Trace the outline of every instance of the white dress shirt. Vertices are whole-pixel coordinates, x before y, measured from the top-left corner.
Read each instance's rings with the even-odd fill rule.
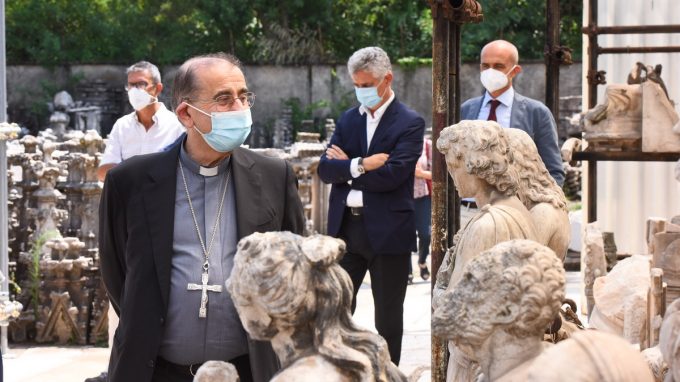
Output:
[[[497,121],[501,127],[508,128],[510,125],[511,110],[514,98],[514,90],[512,86],[511,87],[495,99],[501,102],[496,109],[496,117]],[[477,117],[478,120],[487,120],[490,113],[491,101],[493,99],[487,90],[484,96],[481,109]]]
[[[361,115],[366,114],[366,126],[367,148],[369,148],[374,134],[386,109],[394,101],[395,96],[393,91],[391,95],[385,103],[371,114],[369,109],[362,105],[358,108]],[[349,207],[363,207],[363,196],[362,191],[353,189],[349,193],[346,200],[346,205]],[[350,172],[353,178],[356,178],[362,175],[358,170],[358,162],[359,158],[352,158],[350,165]]]
[[[160,151],[175,141],[185,130],[175,114],[167,109],[161,102],[160,107],[152,118],[154,124],[147,130],[138,119],[136,111],[122,117],[117,120],[107,138],[105,151],[100,164],[117,164],[135,155],[146,154]]]

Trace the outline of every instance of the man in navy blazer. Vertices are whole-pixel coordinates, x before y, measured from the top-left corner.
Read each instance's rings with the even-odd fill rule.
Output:
[[[480,79],[486,90],[484,95],[465,101],[461,107],[461,120],[495,120],[503,127],[518,128],[528,133],[534,141],[541,157],[551,175],[560,186],[564,183],[565,176],[558,144],[557,129],[555,121],[551,112],[545,105],[538,101],[518,94],[512,86],[512,79],[521,72],[521,68],[518,64],[519,55],[516,47],[508,41],[496,40],[485,45],[481,52],[480,68],[481,72]]]
[[[328,148],[321,157],[318,172],[323,181],[332,185],[329,204],[328,234],[343,239],[347,245],[347,252],[340,262],[353,281],[354,289],[353,312],[356,306],[356,296],[366,272],[370,272],[375,308],[375,324],[379,334],[387,341],[391,359],[395,364],[399,363],[403,330],[403,304],[406,292],[411,251],[416,251],[416,236],[413,191],[415,166],[422,149],[424,132],[424,119],[396,99],[391,88],[393,77],[389,57],[381,48],[369,47],[358,50],[349,58],[348,67],[360,106],[349,109],[339,119]]]

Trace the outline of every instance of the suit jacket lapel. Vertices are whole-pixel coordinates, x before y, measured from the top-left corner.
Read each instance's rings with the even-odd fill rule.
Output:
[[[474,120],[478,118],[480,112],[483,105],[484,95],[483,96],[478,98],[478,100],[471,109],[474,113],[473,115],[469,115],[467,119],[469,119]]]
[[[257,220],[259,213],[267,206],[263,206],[261,200],[261,175],[256,166],[254,161],[246,155],[244,149],[238,148],[232,153],[231,164],[234,180],[238,230],[237,231],[239,240],[255,231],[257,226],[263,222]]]
[[[524,102],[524,97],[515,92],[514,98],[513,100],[513,104],[511,108],[510,125],[509,127],[518,128],[526,131],[526,128],[521,126],[516,126],[519,120],[519,116],[525,115],[526,106]]]
[[[176,170],[181,144],[177,144],[164,154],[162,158],[152,165],[148,172],[150,181],[143,190],[144,209],[145,209],[155,267],[164,305],[167,309],[170,286],[170,275],[172,256],[176,186],[177,175]]]
[[[391,126],[393,122],[398,114],[398,106],[399,102],[395,97],[392,102],[387,108],[380,121],[373,136],[372,140],[367,153],[371,154],[373,151],[377,142],[380,142],[381,137],[385,134],[389,126]]]

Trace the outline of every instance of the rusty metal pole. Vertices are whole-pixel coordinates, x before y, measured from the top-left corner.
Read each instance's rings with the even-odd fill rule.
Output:
[[[460,50],[461,28],[463,23],[478,22],[482,19],[481,6],[475,0],[429,0],[432,9],[433,25],[433,62],[432,67],[433,99],[432,119],[433,123],[433,144],[438,140],[442,129],[460,120],[460,80],[459,76],[461,59]],[[451,246],[453,237],[459,226],[460,203],[452,182],[449,178],[444,156],[435,149],[432,154],[432,231],[431,250],[432,276],[431,286],[435,286],[438,272],[447,249]],[[446,340],[432,336],[431,380],[437,382],[446,382],[448,355]]]
[[[546,0],[546,44],[544,53],[545,55],[546,77],[546,88],[545,103],[552,113],[555,119],[559,120],[559,83],[560,63],[556,53],[558,49],[560,41],[560,27],[559,22],[560,18],[559,5],[558,0]]]
[[[598,20],[598,0],[590,0],[588,10],[588,27],[591,31],[588,34],[588,46],[587,75],[588,85],[587,100],[588,110],[595,107],[597,99],[597,84],[607,82],[602,78],[601,83],[598,79],[597,67],[598,57],[598,36],[596,32]],[[597,220],[597,161],[588,161],[587,168],[587,222],[593,222]]]
[[[433,88],[432,121],[433,127],[432,138],[435,145],[443,128],[447,126],[448,120],[448,54],[450,21],[444,17],[443,6],[438,2],[432,0],[433,34],[433,43],[432,84]],[[447,186],[448,180],[447,169],[444,157],[438,150],[432,149],[432,185],[431,244],[432,288],[435,284],[437,274],[448,246],[447,241],[448,217],[448,195]],[[446,341],[432,335],[431,340],[431,381],[445,381],[448,356]]]

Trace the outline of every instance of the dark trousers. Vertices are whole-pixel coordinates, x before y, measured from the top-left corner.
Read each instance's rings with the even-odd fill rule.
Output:
[[[353,216],[348,211],[344,215],[339,237],[347,243],[347,252],[339,263],[351,277],[354,288],[354,298],[352,304],[352,314],[355,310],[357,294],[367,271],[370,273],[375,312],[375,325],[378,332],[387,342],[391,359],[395,366],[399,364],[403,331],[403,306],[407,287],[408,267],[410,260],[410,252],[405,252],[401,254],[376,255],[372,249],[363,222],[363,216]]]
[[[190,373],[189,366],[182,366],[168,363],[167,361],[161,360],[157,360],[153,376],[151,382],[192,382],[194,377],[191,373],[195,373],[197,369],[195,366]],[[239,375],[240,382],[253,382],[253,379],[250,364],[249,355],[246,354],[227,361],[234,365]]]
[[[419,253],[418,262],[420,264],[424,264],[430,251],[431,233],[431,197],[430,195],[414,199],[415,211],[415,218],[418,241],[418,255]]]

